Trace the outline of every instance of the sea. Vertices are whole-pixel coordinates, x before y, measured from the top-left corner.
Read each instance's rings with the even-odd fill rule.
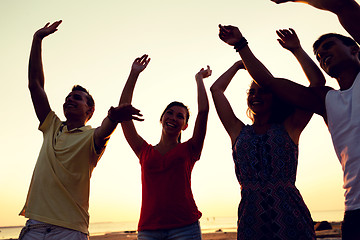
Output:
[[[209,217],[203,216],[200,220],[201,229],[203,233],[206,233],[220,231],[228,232],[232,231],[236,231],[237,217]],[[106,233],[115,232],[136,231],[137,227],[137,221],[131,221],[127,222],[106,222],[90,223],[89,227],[89,231],[91,236],[102,235]],[[337,210],[335,211],[315,211],[311,213],[314,221],[319,221],[340,222],[343,217],[343,210]],[[21,230],[23,226],[5,226],[0,228],[0,239],[17,239]]]

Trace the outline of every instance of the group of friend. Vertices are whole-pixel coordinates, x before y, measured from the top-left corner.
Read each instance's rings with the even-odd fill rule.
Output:
[[[341,24],[352,38],[333,33],[322,35],[313,45],[315,55],[322,69],[331,77],[335,78],[340,86],[339,91],[326,86],[322,72],[301,47],[299,39],[293,29],[278,30],[279,42],[282,47],[292,52],[302,67],[310,83],[308,88],[286,79],[276,78],[252,53],[245,38],[237,27],[219,25],[219,38],[230,45],[239,53],[241,60],[236,62],[214,82],[210,89],[217,113],[231,140],[236,176],[241,187],[241,199],[238,210],[237,239],[264,240],[312,239],[316,238],[312,219],[308,209],[295,185],[298,156],[298,144],[300,135],[315,112],[323,117],[331,135],[336,153],[344,170],[345,210],[342,231],[342,239],[360,239],[360,151],[358,140],[360,136],[360,63],[359,57],[360,29],[360,7],[355,0],[301,0],[312,6],[336,14]],[[40,122],[39,130],[43,133],[43,142],[33,174],[24,208],[20,214],[29,218],[18,239],[88,239],[90,177],[105,149],[108,141],[116,126],[120,123],[126,140],[138,158],[141,166],[142,194],[142,203],[138,229],[138,239],[202,239],[199,221],[201,214],[194,200],[191,188],[191,173],[195,163],[200,158],[206,133],[209,103],[203,80],[212,74],[210,67],[202,68],[196,75],[198,110],[192,137],[185,141],[181,142],[181,132],[188,127],[189,109],[181,102],[172,102],[165,109],[160,118],[162,129],[160,141],[155,145],[150,144],[137,132],[133,121],[143,121],[140,111],[131,105],[135,86],[141,72],[145,70],[151,60],[147,54],[135,59],[117,107],[112,107],[99,127],[93,128],[85,125],[94,112],[94,100],[86,89],[76,84],[66,98],[63,108],[66,121],[61,121],[51,109],[44,87],[44,77],[41,54],[42,39],[57,31],[60,21],[44,26],[34,34],[29,63],[29,88],[36,115]],[[235,74],[242,69],[247,70],[253,79],[247,97],[248,115],[252,122],[250,126],[237,118],[224,93]],[[288,0],[271,0],[276,3],[288,2]]]

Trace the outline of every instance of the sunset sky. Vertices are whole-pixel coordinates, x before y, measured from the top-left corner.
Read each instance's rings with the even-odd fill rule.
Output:
[[[197,106],[195,74],[203,67],[209,64],[214,74],[205,80],[210,102],[210,110],[207,133],[201,158],[195,166],[192,176],[192,188],[197,205],[204,217],[232,217],[237,215],[237,209],[240,199],[240,188],[235,176],[230,140],[216,113],[209,89],[212,83],[236,61],[240,58],[233,48],[223,43],[218,37],[218,24],[238,26],[255,54],[268,68],[274,76],[287,78],[307,86],[307,80],[294,56],[278,44],[275,30],[292,27],[297,32],[303,47],[313,59],[312,44],[322,33],[333,32],[347,34],[341,27],[335,15],[299,3],[275,4],[269,0],[228,0],[216,1],[194,0],[175,1],[171,0],[124,1],[118,0],[90,1],[0,0],[0,28],[1,32],[0,59],[0,102],[2,131],[0,141],[1,157],[0,180],[0,226],[23,225],[26,219],[18,215],[24,204],[33,170],[42,142],[42,137],[27,86],[27,76],[28,60],[33,33],[47,23],[62,19],[59,30],[43,41],[43,57],[45,76],[45,88],[52,108],[63,120],[62,103],[73,85],[79,84],[88,89],[95,99],[96,111],[88,124],[94,127],[99,126],[110,107],[117,104],[134,59],[146,53],[152,58],[147,68],[140,76],[134,94],[133,105],[141,110],[146,121],[136,124],[139,134],[150,143],[155,144],[160,140],[161,128],[159,121],[161,113],[167,104],[175,99],[189,106],[191,113],[189,127],[181,136],[186,141],[192,134]],[[90,222],[119,221],[138,221],[141,201],[140,166],[136,157],[128,145],[119,126],[111,137],[107,149],[94,171],[91,181]],[[296,185],[300,191],[315,220],[323,220],[320,212],[329,211],[341,212],[344,208],[344,195],[341,166],[335,154],[329,133],[321,117],[314,116],[300,138],[298,174]],[[251,79],[244,69],[236,75],[226,93],[237,116],[246,123],[252,123],[246,116],[246,92]],[[338,89],[336,81],[326,76],[328,85]],[[325,220],[341,220],[341,215]]]

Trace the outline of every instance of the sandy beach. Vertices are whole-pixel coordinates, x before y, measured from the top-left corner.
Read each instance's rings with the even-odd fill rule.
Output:
[[[116,231],[114,232],[110,232],[98,235],[90,236],[90,240],[137,240],[137,231]],[[202,239],[207,240],[236,240],[236,233],[235,229],[228,229],[219,229],[216,231],[211,232],[207,231],[202,233]],[[332,240],[341,240],[341,222],[330,222],[332,229],[326,230],[316,231],[317,239]],[[0,239],[4,239],[8,240],[13,239],[18,239],[16,238],[0,238]]]
[[[90,237],[90,240],[136,240],[137,238],[137,233],[135,232],[113,232],[115,233],[110,233],[102,235]],[[341,239],[341,223],[339,222],[331,222],[332,229],[328,230],[316,231],[317,240],[318,239],[327,239],[336,240]],[[236,232],[227,232],[219,230],[213,233],[203,233],[201,237],[205,240],[236,240]]]
[[[90,237],[90,240],[136,240],[137,238],[137,234],[135,233],[110,233],[103,235]],[[218,232],[214,233],[203,233],[202,238],[206,240],[236,240],[236,232]]]
[[[137,234],[135,233],[110,233],[108,234],[90,237],[90,240],[136,240],[137,238]],[[205,233],[202,235],[202,239],[207,240],[236,240],[236,232],[216,232],[214,233]],[[341,239],[340,232],[341,231],[333,230],[325,230],[321,231],[317,231],[317,239]]]

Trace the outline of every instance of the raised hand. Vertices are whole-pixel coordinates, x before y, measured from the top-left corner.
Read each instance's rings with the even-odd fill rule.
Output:
[[[299,38],[298,37],[296,33],[293,29],[289,28],[290,29],[281,29],[276,31],[276,32],[280,39],[277,39],[280,45],[284,48],[292,52],[293,52],[300,48],[301,47]]]
[[[132,71],[134,71],[138,73],[142,72],[147,66],[151,59],[150,57],[149,59],[147,54],[142,55],[144,56],[135,59],[132,65]]]
[[[243,36],[242,35],[240,31],[237,27],[229,25],[227,26],[223,26],[219,24],[219,36],[221,40],[230,45],[233,46],[241,40]]]
[[[34,38],[42,39],[55,32],[59,29],[56,28],[61,24],[62,20],[60,20],[55,22],[50,25],[50,23],[48,23],[42,28],[36,31],[34,35]]]
[[[209,77],[210,75],[211,77],[212,71],[208,65],[207,68],[207,69],[202,68],[195,76],[195,77],[197,80]]]
[[[140,118],[138,118],[143,116],[138,109],[134,108],[132,105],[128,104],[121,104],[120,106],[113,108],[115,107],[111,107],[108,112],[108,115],[111,120],[116,122],[120,123],[124,121],[128,121],[133,120],[142,121],[144,120]]]

